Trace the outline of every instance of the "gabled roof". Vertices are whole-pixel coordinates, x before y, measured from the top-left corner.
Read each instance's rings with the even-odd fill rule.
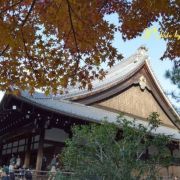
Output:
[[[107,117],[109,121],[115,121],[118,114],[113,112],[107,111],[99,108],[86,105],[77,102],[83,98],[87,98],[92,99],[92,97],[96,95],[100,98],[106,97],[106,93],[104,96],[99,96],[100,93],[107,92],[111,89],[115,89],[114,93],[118,93],[115,91],[119,91],[119,86],[126,82],[131,78],[145,66],[147,73],[149,73],[154,84],[159,93],[158,98],[162,98],[165,104],[161,107],[166,106],[166,109],[171,116],[171,119],[174,124],[176,124],[175,120],[180,121],[180,117],[179,116],[165,95],[162,89],[156,79],[149,64],[148,59],[147,51],[145,47],[142,47],[137,50],[137,52],[127,59],[122,60],[121,62],[110,69],[107,74],[105,79],[102,81],[97,80],[93,82],[93,91],[83,90],[79,90],[77,86],[77,88],[73,88],[69,87],[68,89],[69,93],[64,95],[53,96],[53,95],[46,96],[42,93],[36,92],[32,97],[28,92],[24,91],[21,94],[20,99],[24,101],[28,101],[28,102],[45,109],[66,115],[79,118],[83,120],[99,122],[105,117]],[[172,129],[168,127],[161,126],[156,133],[175,134],[174,139],[180,139],[180,136],[178,130]],[[147,122],[141,121],[140,118],[137,122],[145,123],[147,126]],[[128,119],[132,119],[132,117],[127,116]],[[179,129],[180,126],[176,125]]]
[[[144,47],[140,47],[135,53],[127,59],[122,60],[121,62],[110,69],[109,70],[104,80],[100,81],[101,80],[97,80],[93,81],[93,88],[91,91],[85,90],[81,90],[77,87],[69,87],[68,90],[68,94],[53,96],[54,95],[45,96],[41,93],[36,93],[32,96],[30,95],[26,92],[22,92],[22,96],[29,98],[32,100],[41,102],[40,99],[44,101],[48,101],[49,104],[52,100],[53,103],[63,100],[74,101],[86,104],[86,105],[91,104],[96,101],[99,101],[110,96],[107,92],[111,89],[112,93],[117,93],[120,89],[121,87],[126,88],[126,86],[122,87],[122,83],[127,84],[128,79],[134,77],[137,72],[139,72],[143,67],[147,68],[145,70],[148,75],[152,79],[150,79],[152,83],[155,88],[150,90],[154,93],[153,91],[158,91],[154,95],[156,99],[166,113],[170,118],[174,125],[175,124],[179,129],[180,125],[176,121],[180,122],[180,118],[178,114],[166,96],[157,80],[154,75],[149,63],[147,49]],[[131,83],[131,84],[136,82],[133,81],[129,82]],[[85,99],[84,101],[81,99]],[[58,109],[58,104],[57,107]]]
[[[74,100],[87,96],[97,93],[98,93],[107,89],[126,79],[137,71],[143,66],[145,62],[148,58],[147,52],[145,48],[146,47],[140,47],[135,54],[126,59],[123,59],[119,64],[115,65],[110,69],[109,69],[107,74],[105,78],[102,80],[97,80],[93,81],[93,89],[90,91],[86,90],[81,90],[77,87],[70,87],[66,90],[68,90],[68,94],[63,95],[59,95],[56,97],[53,98],[58,99],[65,99]]]
[[[36,106],[41,107],[48,110],[65,115],[72,117],[78,118],[87,121],[92,122],[101,123],[101,121],[105,119],[109,122],[116,122],[119,115],[118,113],[111,112],[95,107],[85,105],[65,100],[60,100],[49,98],[42,98],[43,95],[44,94],[38,95],[42,97],[40,98],[33,98],[33,97],[26,94],[23,94],[23,96],[18,97],[24,101],[29,102]],[[176,140],[180,140],[180,134],[178,130],[163,126],[159,126],[153,133],[156,134],[173,135],[172,139]],[[136,124],[142,124],[146,127],[148,127],[148,122],[143,121],[140,119],[136,119],[132,117],[124,115],[123,117],[130,121],[131,121],[135,120]]]

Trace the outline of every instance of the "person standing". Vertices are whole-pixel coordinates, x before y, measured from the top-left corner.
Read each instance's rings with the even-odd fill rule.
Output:
[[[51,161],[51,165],[50,163],[51,167],[51,172],[56,172],[57,158],[55,154],[54,155],[52,160]]]
[[[46,170],[47,162],[47,158],[44,156],[43,155],[42,162],[41,170],[44,171]]]
[[[15,165],[16,163],[16,159],[13,153],[12,156],[13,157],[11,157],[9,165]]]
[[[47,158],[44,156],[43,155],[42,161],[41,172],[42,170],[41,174],[44,175],[46,174],[45,170],[46,172],[47,162]]]
[[[15,180],[15,176],[14,169],[15,165],[14,164],[10,164],[9,166],[9,170],[10,180]]]
[[[32,173],[31,169],[27,169],[25,172],[25,176],[26,180],[32,180]]]
[[[16,168],[18,169],[21,165],[21,159],[19,155],[18,154],[16,161]]]
[[[2,171],[2,175],[1,180],[9,180],[9,175],[8,177],[9,171],[9,170],[8,166],[4,165]]]
[[[52,180],[55,176],[56,172],[57,158],[55,154],[53,155],[53,159],[52,159],[50,164],[51,170],[50,171],[50,175],[48,179],[48,180]]]

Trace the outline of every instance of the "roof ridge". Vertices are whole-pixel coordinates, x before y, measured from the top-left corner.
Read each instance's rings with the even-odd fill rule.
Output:
[[[94,80],[93,83],[93,87],[92,91],[88,91],[87,89],[79,90],[79,88],[77,87],[73,88],[72,90],[70,89],[68,94],[56,96],[55,99],[66,99],[75,97],[79,95],[79,96],[92,93],[93,92],[99,91],[101,88],[102,90],[105,85],[107,86],[108,84],[108,87],[112,85],[116,82],[122,80],[127,74],[131,74],[139,67],[143,64],[148,57],[147,48],[144,46],[142,46],[138,48],[136,52],[129,57],[128,58],[124,58],[122,61],[115,65],[111,68],[107,70],[108,72],[103,80],[100,81],[99,79]]]

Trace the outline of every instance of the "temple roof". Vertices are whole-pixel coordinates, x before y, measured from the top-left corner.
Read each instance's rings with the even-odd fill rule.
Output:
[[[55,96],[45,96],[41,93],[35,93],[33,96],[33,98],[44,98],[63,99],[67,99],[72,100],[77,98],[81,96],[87,96],[91,94],[95,94],[96,93],[104,90],[109,88],[122,81],[132,74],[136,72],[145,62],[148,58],[147,51],[145,48],[146,47],[140,47],[135,54],[126,59],[124,59],[119,63],[108,70],[108,72],[106,76],[103,80],[96,80],[92,82],[93,87],[94,88],[90,91],[86,89],[81,90],[77,87],[79,86],[73,87],[69,87],[66,89],[68,92],[68,94],[59,95]],[[25,92],[24,92],[26,97],[28,94]]]
[[[161,97],[166,103],[168,108],[167,109],[176,117],[175,119],[180,121],[180,119],[179,115],[176,111],[167,97],[164,92],[153,72],[148,59],[148,53],[146,47],[142,46],[136,51],[133,55],[126,59],[124,59],[119,63],[108,70],[108,72],[106,76],[103,80],[97,80],[93,81],[93,89],[90,91],[86,89],[81,90],[77,87],[70,87],[66,90],[68,90],[68,94],[58,95],[56,96],[52,95],[46,96],[42,93],[35,92],[32,97],[27,91],[22,92],[22,96],[29,98],[36,101],[39,99],[48,99],[54,103],[54,102],[58,103],[58,101],[65,100],[72,101],[80,99],[85,97],[89,97],[93,95],[107,90],[124,81],[135,74],[142,66],[146,65],[147,68],[149,72],[153,79],[154,83],[156,86],[158,90],[161,95]]]
[[[21,92],[21,96],[35,101],[45,100],[49,100],[57,102],[60,100],[66,100],[70,101],[80,96],[87,96],[91,94],[94,94],[114,86],[117,83],[124,80],[125,79],[136,71],[144,64],[148,57],[147,53],[145,49],[139,48],[135,54],[126,59],[124,59],[119,63],[108,70],[108,72],[106,76],[103,80],[95,80],[92,82],[93,86],[93,89],[89,91],[90,90],[84,89],[79,89],[78,86],[73,87],[69,87],[66,89],[68,92],[67,94],[57,95],[56,96],[51,94],[47,96],[43,93],[39,92],[35,92],[32,96],[28,91],[23,91]]]
[[[102,120],[105,119],[109,122],[116,122],[119,115],[118,113],[110,112],[96,107],[84,105],[79,103],[69,101],[65,100],[55,100],[50,98],[42,98],[42,94],[38,94],[39,98],[34,98],[30,96],[28,96],[24,94],[24,95],[20,97],[23,100],[28,101],[39,107],[59,113],[70,116],[71,117],[79,118],[86,121],[92,122],[101,123]],[[152,132],[155,134],[159,134],[172,135],[172,139],[176,140],[180,140],[180,134],[178,130],[163,126],[159,126],[156,131]],[[142,124],[146,127],[148,127],[148,122],[143,121],[143,120],[124,115],[123,118],[125,118],[130,121],[135,120],[136,124]]]
[[[172,121],[175,125],[175,120],[180,121],[180,117],[173,107],[170,102],[165,95],[163,91],[155,77],[148,61],[147,49],[144,47],[140,47],[135,54],[128,58],[123,60],[118,64],[108,70],[108,74],[106,75],[105,79],[101,81],[97,80],[93,81],[93,90],[90,91],[86,90],[81,90],[77,87],[68,87],[68,94],[60,95],[56,96],[52,95],[46,96],[42,93],[37,92],[32,95],[30,95],[27,91],[23,91],[20,96],[19,99],[23,100],[42,108],[45,109],[66,115],[79,118],[83,120],[91,121],[96,122],[100,122],[105,116],[111,122],[115,122],[117,118],[118,113],[111,112],[100,108],[86,105],[79,103],[73,101],[83,97],[90,97],[95,94],[102,92],[114,87],[121,82],[125,81],[130,77],[131,77],[142,68],[145,64],[153,79],[154,83],[157,87],[163,99],[166,103],[168,107],[168,111],[175,117]],[[160,126],[155,133],[162,133],[168,135],[174,134],[174,139],[180,139],[180,135],[178,129],[174,129],[169,127]],[[148,123],[140,119],[136,119],[136,122],[141,124],[148,125]],[[130,120],[135,118],[129,116],[124,116]]]

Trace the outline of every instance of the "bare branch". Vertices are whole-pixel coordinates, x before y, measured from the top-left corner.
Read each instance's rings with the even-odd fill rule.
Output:
[[[143,150],[139,155],[136,160],[140,160],[140,159],[145,152],[145,150]]]
[[[66,0],[68,5],[68,10],[70,21],[71,26],[73,34],[74,40],[78,55],[76,58],[75,56],[76,60],[76,64],[75,69],[73,75],[73,77],[76,73],[76,72],[78,69],[80,61],[80,55],[77,41],[76,36],[76,35],[73,23],[71,11],[71,6],[69,0]]]
[[[37,0],[33,0],[30,8],[24,20],[23,21],[21,26],[23,27],[27,21],[35,5],[36,1]]]
[[[68,11],[70,20],[71,26],[73,33],[73,35],[75,43],[76,48],[78,53],[79,53],[79,50],[76,37],[75,31],[72,19],[71,8],[69,0],[66,0],[68,5]]]
[[[6,46],[2,52],[0,52],[0,56],[2,56],[6,51],[9,47],[9,44],[7,45]]]

